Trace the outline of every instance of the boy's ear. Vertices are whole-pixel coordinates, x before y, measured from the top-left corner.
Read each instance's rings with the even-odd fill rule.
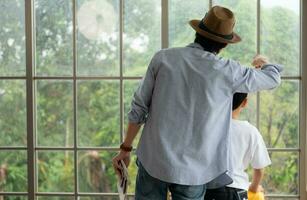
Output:
[[[241,105],[242,109],[243,108],[247,107],[248,103],[248,98],[245,98]]]

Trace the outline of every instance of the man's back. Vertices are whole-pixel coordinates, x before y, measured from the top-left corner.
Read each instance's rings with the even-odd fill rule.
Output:
[[[230,81],[230,77],[225,76],[226,66],[219,65],[218,58],[213,54],[202,50],[196,43],[188,47],[164,50],[159,52],[161,61],[157,66],[156,71],[152,71],[156,74],[150,109],[148,115],[138,148],[138,157],[145,168],[153,177],[163,177],[164,181],[173,182],[181,184],[202,184],[211,180],[217,175],[224,173],[227,169],[227,165],[222,159],[227,153],[227,141],[222,138],[227,138],[230,116],[232,92]],[[151,154],[153,145],[155,148],[155,154]],[[152,155],[151,160],[144,156],[144,155]]]
[[[129,122],[142,123],[146,121],[137,151],[138,158],[150,175],[164,181],[181,184],[192,185],[205,184],[228,170],[228,164],[226,160],[228,153],[228,135],[231,116],[231,101],[233,93],[237,90],[257,90],[263,86],[277,85],[275,78],[266,80],[260,77],[266,75],[258,70],[241,67],[239,63],[229,60],[222,59],[212,53],[207,52],[196,42],[186,47],[162,50],[155,55],[140,86],[136,92],[129,117]],[[272,65],[272,71],[276,70],[276,79],[279,75],[276,67]],[[253,80],[259,76],[261,81]]]

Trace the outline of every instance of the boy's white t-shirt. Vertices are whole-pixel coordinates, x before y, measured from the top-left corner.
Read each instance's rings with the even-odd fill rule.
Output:
[[[233,179],[233,183],[227,186],[240,189],[248,190],[249,186],[249,178],[246,170],[250,164],[253,169],[260,169],[265,167],[271,164],[271,161],[269,155],[262,137],[257,128],[250,124],[249,122],[232,119],[231,123],[230,134],[230,163],[229,176]]]

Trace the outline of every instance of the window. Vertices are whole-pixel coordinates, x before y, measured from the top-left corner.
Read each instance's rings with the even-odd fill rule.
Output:
[[[110,160],[115,155],[122,140],[127,122],[127,114],[132,96],[154,53],[163,47],[172,47],[183,46],[193,41],[194,33],[187,23],[192,18],[200,19],[210,7],[217,4],[227,6],[235,12],[237,21],[235,30],[242,36],[244,42],[229,46],[222,52],[222,56],[236,59],[245,65],[249,65],[253,56],[257,53],[267,54],[272,61],[284,64],[285,69],[282,75],[282,85],[277,89],[249,95],[249,107],[241,117],[257,125],[264,138],[273,162],[267,170],[263,183],[268,199],[302,199],[307,196],[304,189],[305,160],[303,152],[306,145],[304,140],[306,132],[302,116],[306,111],[303,93],[303,71],[301,53],[302,3],[298,0],[274,0],[270,1],[258,0],[210,0],[206,1],[166,0],[157,1],[135,0],[0,0],[0,26],[0,184],[0,199],[18,200],[22,199],[57,200],[80,199],[84,200],[101,199],[112,200],[117,198],[116,178]],[[133,199],[135,180],[137,169],[135,165],[135,155],[133,155],[130,168],[129,198]]]

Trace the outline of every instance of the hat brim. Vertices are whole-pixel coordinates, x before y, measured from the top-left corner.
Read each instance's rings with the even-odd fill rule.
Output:
[[[226,39],[222,37],[217,36],[199,28],[199,24],[201,20],[192,20],[190,21],[189,22],[190,26],[198,33],[203,36],[218,42],[223,43],[237,43],[241,41],[241,37],[233,31],[233,38],[230,40]]]

